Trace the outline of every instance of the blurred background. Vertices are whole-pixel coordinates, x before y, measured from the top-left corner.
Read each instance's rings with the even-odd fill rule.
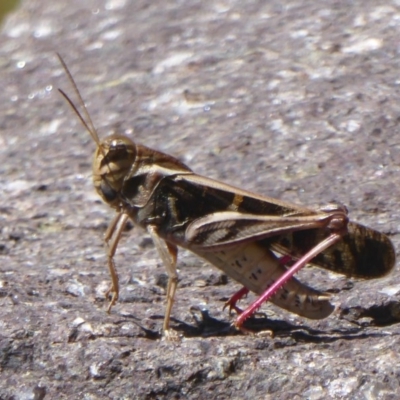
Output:
[[[19,5],[20,1],[21,0],[2,0],[0,3],[0,23],[2,23],[3,19],[4,19],[5,15],[14,9]]]

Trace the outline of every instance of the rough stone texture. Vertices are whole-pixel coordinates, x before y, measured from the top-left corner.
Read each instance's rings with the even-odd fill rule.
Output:
[[[397,399],[400,388],[399,322],[400,271],[377,281],[351,282],[344,277],[309,269],[300,277],[319,289],[330,290],[339,309],[327,320],[311,322],[265,304],[264,313],[248,323],[258,334],[249,336],[231,330],[229,313],[221,311],[224,302],[239,286],[187,252],[180,253],[180,282],[171,326],[185,337],[179,344],[159,340],[164,310],[165,272],[147,236],[135,229],[126,233],[119,249],[117,263],[122,285],[121,300],[107,316],[104,295],[109,280],[101,237],[113,214],[95,195],[91,181],[91,158],[95,145],[55,89],[61,87],[73,94],[54,52],[63,54],[83,94],[101,136],[117,131],[133,134],[135,140],[179,157],[197,172],[268,195],[307,205],[324,204],[335,200],[348,205],[352,219],[387,233],[399,249],[400,147],[398,124],[400,116],[399,71],[400,1],[355,0],[329,1],[298,0],[278,1],[172,1],[77,0],[63,1],[27,1],[5,22],[0,38],[0,228],[0,399],[343,399]]]

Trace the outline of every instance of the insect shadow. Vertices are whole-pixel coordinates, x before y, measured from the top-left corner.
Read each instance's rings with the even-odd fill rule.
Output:
[[[355,321],[351,321],[343,317],[343,311],[338,317],[353,323],[352,327],[329,329],[316,329],[304,324],[293,324],[287,321],[276,319],[272,319],[264,314],[260,313],[246,321],[244,328],[255,338],[265,339],[267,337],[272,340],[270,344],[275,347],[284,347],[294,345],[299,342],[306,343],[332,343],[339,340],[357,340],[378,337],[388,336],[387,332],[372,330],[375,326],[380,326],[373,321],[369,324],[359,324]],[[241,331],[236,330],[231,321],[222,321],[211,316],[207,309],[194,306],[190,308],[195,324],[188,323],[172,317],[173,329],[180,334],[187,338],[201,337],[205,338],[210,337],[217,337],[242,336],[246,334]],[[135,321],[135,322],[142,330],[145,337],[151,340],[159,340],[163,335],[157,330],[147,328]],[[149,318],[152,320],[162,320],[164,316],[156,315]]]

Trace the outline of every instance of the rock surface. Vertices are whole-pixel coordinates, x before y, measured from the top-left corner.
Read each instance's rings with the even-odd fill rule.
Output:
[[[71,69],[101,136],[117,131],[132,135],[136,141],[177,156],[197,172],[263,194],[309,206],[338,201],[348,206],[351,218],[388,234],[399,250],[400,144],[398,123],[400,118],[399,71],[400,2],[371,0],[339,1],[222,1],[206,2],[98,0],[55,2],[44,0],[37,2],[27,1],[4,23],[0,37],[0,229],[0,399],[344,399],[397,399],[400,388],[399,321],[400,272],[398,268],[386,279],[359,282],[325,271],[306,269],[299,277],[318,289],[330,291],[338,311],[323,321],[309,321],[268,305],[248,325],[257,333],[251,337],[230,329],[231,318],[221,306],[240,286],[188,252],[179,253],[180,280],[171,326],[184,337],[178,344],[160,340],[165,298],[165,272],[148,236],[134,228],[125,233],[116,258],[122,286],[121,300],[108,315],[104,295],[109,283],[102,236],[114,213],[95,195],[91,180],[91,158],[96,145],[55,89],[59,87],[74,95],[54,52],[60,52]]]

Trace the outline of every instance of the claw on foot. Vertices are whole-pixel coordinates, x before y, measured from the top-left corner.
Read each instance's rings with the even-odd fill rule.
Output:
[[[168,330],[164,330],[162,336],[162,340],[165,341],[163,340],[170,342],[180,342],[182,338],[182,335],[181,335],[177,332],[176,331],[171,329],[166,329]]]
[[[111,299],[107,309],[107,313],[110,313],[111,309],[116,303],[118,299],[118,292],[116,292],[111,286],[110,290],[109,288],[105,294],[106,299],[109,300],[111,296]]]
[[[242,287],[240,290],[233,295],[231,297],[224,305],[223,309],[224,311],[226,307],[229,307],[229,312],[230,314],[233,309],[238,314],[240,314],[244,311],[235,305],[241,298],[248,294],[249,290],[245,287]]]
[[[250,335],[256,335],[261,337],[266,336],[268,336],[272,338],[274,337],[274,333],[273,331],[268,329],[266,330],[261,331],[257,331],[244,327],[243,324],[248,317],[244,319],[239,316],[232,324],[236,330],[238,330],[245,334]],[[253,316],[257,314],[263,315],[266,319],[266,314],[262,313],[257,313],[257,312],[251,315]]]

